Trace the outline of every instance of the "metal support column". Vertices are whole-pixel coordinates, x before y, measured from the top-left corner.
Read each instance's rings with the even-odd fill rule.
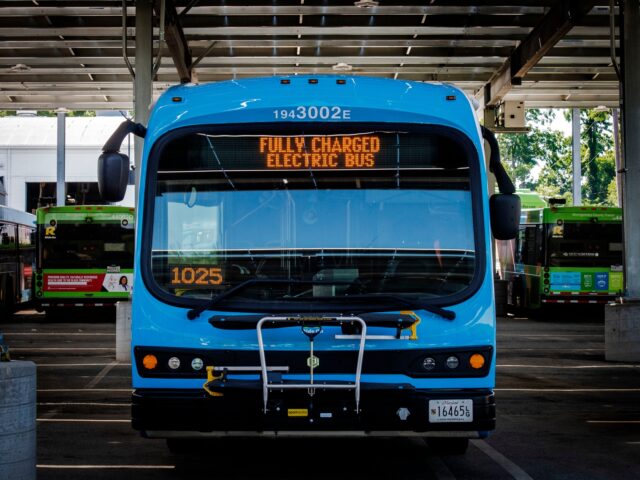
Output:
[[[135,122],[147,125],[149,117],[152,98],[153,43],[153,0],[136,0],[135,70],[134,93]],[[144,140],[136,136],[134,141],[135,155],[136,199],[138,190],[140,172],[139,168],[142,156]]]
[[[56,206],[64,206],[66,199],[65,176],[65,156],[66,130],[66,109],[61,108],[56,111],[57,115],[57,172],[56,195]]]
[[[621,171],[622,167],[620,138],[619,127],[619,108],[613,108],[612,111],[613,128],[614,142],[615,162],[616,174],[617,206],[621,208],[623,204],[622,195],[623,190],[622,181],[623,176]]]
[[[580,127],[580,108],[572,108],[572,155],[573,191],[573,205],[578,206],[582,205],[582,195],[581,180],[582,176],[581,167],[581,150]]]
[[[624,33],[623,46],[624,52],[623,77],[624,81],[623,132],[624,155],[626,172],[624,182],[623,202],[624,206],[624,221],[625,259],[626,271],[625,276],[627,297],[640,300],[640,198],[638,194],[640,190],[640,127],[640,67],[640,0],[625,0],[624,5]]]

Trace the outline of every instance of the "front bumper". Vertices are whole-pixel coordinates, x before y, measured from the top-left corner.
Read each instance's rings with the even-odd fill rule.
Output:
[[[132,397],[132,427],[147,436],[162,438],[228,434],[245,435],[282,432],[305,434],[340,432],[344,433],[413,434],[478,437],[495,428],[495,399],[492,389],[435,390],[417,389],[409,385],[362,383],[360,411],[356,412],[353,396],[344,392],[316,390],[313,398],[305,391],[272,392],[269,396],[267,412],[263,411],[262,388],[227,389],[222,396],[211,397],[203,390],[137,389]],[[429,423],[429,399],[471,399],[473,403],[473,422]]]

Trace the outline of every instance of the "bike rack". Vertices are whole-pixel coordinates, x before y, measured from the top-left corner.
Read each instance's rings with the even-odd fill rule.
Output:
[[[268,316],[260,319],[256,326],[262,378],[264,411],[266,413],[270,390],[296,389],[300,390],[304,389],[308,390],[310,395],[314,394],[316,388],[339,390],[355,390],[356,413],[360,412],[359,407],[361,387],[361,376],[365,345],[367,327],[365,321],[359,317],[354,316],[344,317],[302,317]],[[357,362],[354,383],[315,383],[313,374],[314,366],[313,361],[310,362],[310,383],[297,383],[275,384],[270,382],[268,376],[269,368],[266,363],[266,356],[262,331],[264,323],[289,323],[293,326],[326,326],[339,325],[345,322],[358,322],[361,326],[361,330]],[[310,342],[310,356],[313,357],[313,337],[309,336]]]

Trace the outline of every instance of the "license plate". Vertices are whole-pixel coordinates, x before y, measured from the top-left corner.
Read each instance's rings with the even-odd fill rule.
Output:
[[[429,400],[429,423],[458,423],[473,422],[473,403],[471,399],[453,399],[449,400]]]

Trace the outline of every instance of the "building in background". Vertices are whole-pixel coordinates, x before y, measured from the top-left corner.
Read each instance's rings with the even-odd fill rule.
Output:
[[[0,118],[0,192],[0,203],[19,210],[34,212],[36,208],[56,204],[57,132],[57,121],[55,117],[16,116]],[[124,118],[117,116],[79,117],[67,117],[66,122],[66,204],[103,204],[98,192],[97,181],[97,162],[103,145]],[[131,184],[121,205],[134,206],[134,189]],[[124,142],[123,151],[133,158],[133,138]]]

